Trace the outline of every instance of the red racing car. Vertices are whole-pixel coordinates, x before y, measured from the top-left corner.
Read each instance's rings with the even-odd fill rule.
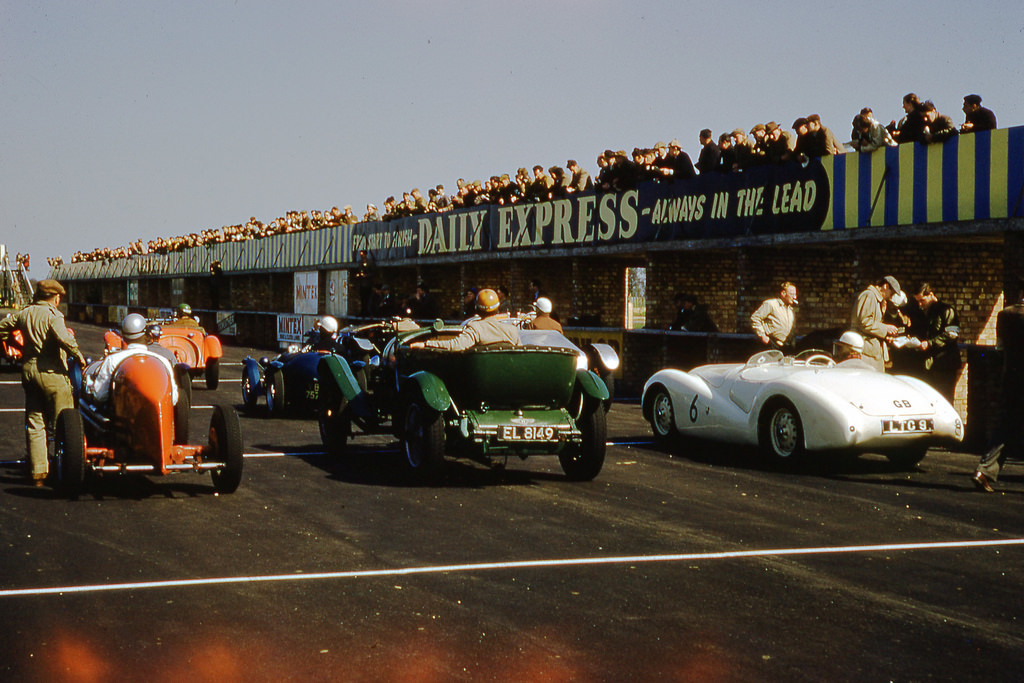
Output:
[[[187,444],[190,403],[187,392],[180,392],[177,405],[172,402],[174,377],[161,359],[147,353],[127,356],[116,368],[111,379],[109,399],[101,403],[91,400],[81,389],[80,372],[73,373],[73,382],[79,390],[78,408],[60,411],[56,423],[54,468],[56,487],[59,492],[74,498],[85,490],[88,474],[122,474],[132,472],[161,475],[177,472],[212,473],[214,489],[219,493],[233,493],[240,484],[243,465],[242,444],[238,417],[232,407],[214,406],[206,444]]]

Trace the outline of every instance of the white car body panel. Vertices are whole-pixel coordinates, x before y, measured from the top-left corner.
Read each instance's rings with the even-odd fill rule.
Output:
[[[746,445],[758,445],[761,412],[769,402],[784,398],[796,408],[803,428],[805,450],[853,450],[865,452],[886,452],[909,446],[959,442],[964,436],[963,420],[947,400],[927,384],[912,377],[879,373],[860,361],[849,361],[833,366],[809,365],[776,352],[757,353],[746,364],[720,364],[700,366],[688,372],[676,369],[659,370],[645,384],[642,404],[645,417],[650,420],[650,405],[655,386],[663,386],[671,397],[675,429],[682,435]]]

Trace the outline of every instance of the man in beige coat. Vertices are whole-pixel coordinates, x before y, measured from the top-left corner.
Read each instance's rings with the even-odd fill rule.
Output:
[[[797,296],[797,288],[792,282],[786,281],[781,284],[778,297],[765,300],[751,316],[751,327],[761,342],[769,349],[779,349],[788,348],[791,344],[795,320],[795,314],[794,307],[798,305]]]
[[[514,325],[501,322],[503,318],[499,316],[500,300],[496,292],[490,289],[483,289],[478,293],[476,308],[480,318],[468,321],[457,336],[445,339],[429,339],[424,342],[412,342],[409,347],[414,349],[423,348],[456,351],[468,349],[478,345],[486,345],[498,343],[507,343],[513,346],[519,346],[521,342],[518,328]]]
[[[68,375],[67,357],[74,357],[84,367],[85,363],[75,338],[69,333],[62,313],[57,308],[65,291],[57,280],[45,279],[37,284],[33,303],[15,314],[0,322],[0,337],[5,337],[17,329],[21,331],[24,339],[22,383],[25,394],[25,420],[27,449],[32,479],[36,486],[42,486],[48,472],[47,432],[52,433],[57,415],[63,410],[74,407],[72,390]]]
[[[886,339],[892,339],[897,333],[897,327],[883,322],[883,315],[893,296],[901,292],[900,286],[895,277],[888,275],[871,285],[859,294],[851,312],[851,328],[863,336],[865,342],[861,358],[883,373],[889,356]]]

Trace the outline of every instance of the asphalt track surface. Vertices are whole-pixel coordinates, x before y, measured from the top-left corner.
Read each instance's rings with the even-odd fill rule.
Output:
[[[815,681],[1020,680],[1024,666],[1024,471],[1011,465],[994,496],[976,492],[968,478],[977,456],[933,449],[915,472],[897,472],[881,456],[782,473],[762,466],[754,453],[711,447],[674,454],[655,448],[636,402],[623,401],[610,410],[608,461],[593,483],[567,482],[554,458],[512,459],[504,469],[453,460],[443,482],[425,486],[403,475],[398,444],[386,437],[357,437],[347,461],[324,456],[315,422],[242,415],[245,475],[237,493],[215,496],[209,475],[108,477],[75,502],[26,485],[21,464],[0,464],[0,679],[16,681],[188,681],[317,680],[388,681]],[[251,349],[227,348],[221,386],[212,392],[195,382],[192,436],[203,443],[213,402],[239,406],[240,359]],[[9,461],[23,456],[22,396],[17,373],[0,372],[0,458]],[[99,354],[101,328],[76,326],[87,354]]]

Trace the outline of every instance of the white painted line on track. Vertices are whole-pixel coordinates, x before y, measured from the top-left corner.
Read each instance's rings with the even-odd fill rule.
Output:
[[[938,542],[778,549],[657,555],[621,556],[598,558],[579,558],[445,565],[374,570],[323,572],[308,574],[295,574],[227,577],[69,586],[38,588],[6,589],[0,590],[0,598],[20,596],[35,596],[77,593],[89,593],[230,584],[288,582],[357,578],[382,577],[532,568],[671,562],[687,562],[726,559],[764,558],[785,556],[891,552],[900,551],[1000,547],[1024,545],[1024,538],[999,540]]]
[[[250,453],[243,454],[243,458],[260,458],[283,457],[301,456],[322,455],[326,455],[325,451],[310,451],[308,452],[272,452]]]

